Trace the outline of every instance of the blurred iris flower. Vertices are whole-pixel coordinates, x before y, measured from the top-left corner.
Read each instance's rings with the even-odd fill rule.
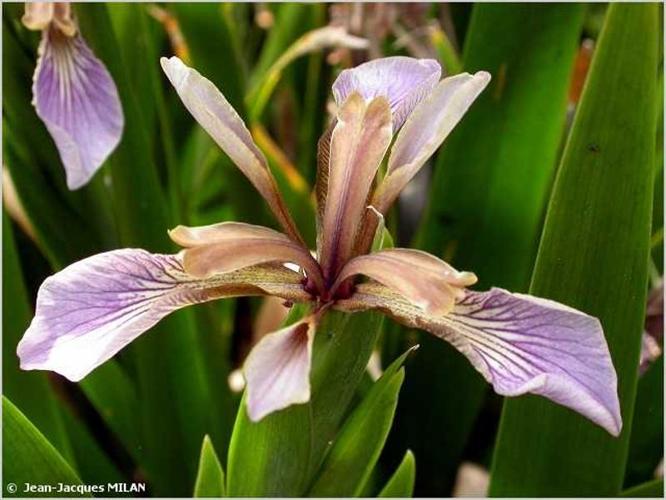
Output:
[[[310,302],[313,312],[299,321],[262,338],[245,361],[244,372],[247,382],[247,412],[255,422],[272,412],[309,399],[313,339],[320,317],[330,308],[348,313],[377,310],[408,326],[425,330],[455,346],[502,396],[536,393],[577,411],[617,436],[622,428],[615,372],[599,320],[556,302],[494,288],[484,293],[466,289],[477,281],[474,273],[460,272],[435,256],[417,250],[398,248],[371,251],[381,219],[402,190],[446,138],[490,80],[489,73],[461,74],[440,80],[441,68],[434,60],[393,57],[375,60],[342,72],[332,86],[338,115],[319,142],[317,245],[316,258],[304,244],[280,194],[267,163],[238,114],[211,82],[175,57],[160,61],[167,75],[188,110],[260,192],[285,232],[243,223],[225,222],[203,227],[177,227],[168,234],[184,250],[176,255],[160,255],[137,249],[116,250],[86,258],[49,277],[39,290],[35,317],[18,347],[22,369],[51,369],[76,382],[175,309],[192,304],[239,295],[273,295],[292,302]],[[394,137],[385,175],[375,183],[379,168]]]
[[[81,35],[71,10],[71,4],[63,2],[35,2],[26,4],[22,22],[28,29],[43,31],[38,51],[39,57],[33,79],[33,103],[40,118],[45,124],[57,147],[66,172],[67,186],[72,190],[80,188],[87,183],[119,143],[124,125],[123,112],[116,87],[109,73],[101,61],[97,59]]]

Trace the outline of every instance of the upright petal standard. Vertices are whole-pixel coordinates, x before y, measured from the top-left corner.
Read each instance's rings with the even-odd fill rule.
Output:
[[[271,295],[308,304],[306,317],[262,338],[244,362],[249,419],[256,421],[277,410],[309,401],[313,342],[317,322],[330,308],[349,313],[367,310],[379,311],[408,326],[423,329],[457,347],[500,395],[511,396],[534,392],[578,412],[617,436],[622,426],[615,373],[599,320],[555,302],[494,288],[485,293],[466,289],[476,283],[475,274],[458,270],[434,256],[421,251],[396,248],[370,252],[375,229],[399,193],[445,139],[490,80],[489,73],[460,74],[438,82],[441,70],[435,61],[404,58],[380,59],[342,72],[332,87],[339,106],[338,117],[320,141],[318,195],[318,254],[315,258],[304,243],[283,201],[267,163],[242,120],[212,83],[176,58],[163,59],[161,64],[189,111],[261,193],[286,233],[258,226],[230,222],[201,227],[177,226],[169,236],[185,249],[178,255],[155,255],[142,250],[119,250],[83,259],[46,280],[39,291],[35,317],[17,349],[24,369],[52,369],[74,380],[80,379],[170,312],[189,304],[238,295]],[[389,156],[387,173],[382,180],[375,178],[394,134],[402,126]],[[367,210],[367,200],[376,205]]]

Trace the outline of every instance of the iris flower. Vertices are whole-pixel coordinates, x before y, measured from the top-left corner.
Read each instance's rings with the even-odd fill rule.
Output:
[[[56,145],[66,172],[67,186],[73,190],[79,188],[87,183],[119,143],[124,125],[124,118],[116,86],[104,65],[92,52],[81,35],[71,11],[71,4],[63,2],[35,2],[26,4],[22,22],[28,29],[42,31],[42,36],[38,51],[39,57],[33,79],[33,103],[40,118],[46,126]]]
[[[51,369],[76,382],[175,309],[209,300],[246,295],[273,295],[295,303],[310,303],[311,311],[306,317],[259,340],[244,363],[248,415],[254,422],[277,410],[309,400],[313,337],[321,316],[331,309],[351,313],[373,309],[405,325],[427,331],[455,346],[501,395],[539,394],[579,412],[615,436],[622,430],[616,376],[599,320],[554,301],[494,288],[484,293],[467,289],[476,282],[475,274],[459,271],[433,255],[413,249],[395,248],[372,251],[372,242],[382,218],[402,190],[446,138],[490,80],[489,73],[461,74],[440,80],[441,68],[435,61],[396,57],[375,60],[342,72],[332,86],[338,114],[319,144],[317,247],[315,254],[306,246],[283,201],[267,163],[238,114],[210,81],[175,57],[161,60],[163,69],[188,110],[259,191],[284,231],[229,221],[202,227],[177,227],[168,234],[184,250],[174,255],[153,254],[141,249],[114,250],[84,259],[46,279],[38,293],[35,317],[18,347],[22,369]],[[377,172],[392,142],[385,175]]]

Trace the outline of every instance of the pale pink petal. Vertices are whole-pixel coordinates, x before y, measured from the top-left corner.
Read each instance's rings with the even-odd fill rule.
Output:
[[[310,316],[300,321],[273,333],[265,335],[253,349],[244,364],[244,372],[247,383],[247,409],[250,420],[257,422],[270,413],[296,404],[309,402],[310,397],[310,374],[313,338],[315,333],[315,316]]]
[[[372,203],[378,211],[385,214],[392,203],[401,191],[439,147],[453,129],[462,118],[474,101],[487,85],[491,77],[487,72],[481,71],[473,75],[465,73],[444,79],[434,89],[414,110],[400,132],[392,149],[389,159],[387,174],[376,192]]]
[[[30,30],[36,30],[40,31],[48,28],[54,16],[54,2],[27,2],[25,5],[25,12],[21,20],[23,25]]]
[[[439,316],[427,314],[387,288],[373,283],[359,285],[355,294],[349,299],[337,302],[336,308],[347,311],[378,309],[411,327],[424,329],[449,342],[467,357],[473,365],[500,395],[513,396],[529,393],[541,395],[578,412],[616,436],[621,432],[622,424],[617,388],[617,378],[600,323],[596,318],[550,300],[493,289],[488,292],[468,292],[450,314]]]
[[[163,57],[160,64],[184,104],[191,114],[250,181],[264,198],[280,223],[292,239],[303,242],[278,190],[276,181],[270,171],[266,159],[254,142],[249,131],[238,114],[214,84],[193,69],[187,66],[176,56],[168,59]]]
[[[194,278],[184,272],[180,256],[153,254],[139,249],[123,249],[95,255],[73,264],[45,280],[38,293],[35,317],[18,346],[18,353],[23,370],[40,369],[54,371],[74,381],[78,381],[168,314],[185,306],[223,297],[270,294],[280,295],[289,300],[308,300],[309,296],[302,289],[299,275],[283,268],[252,268],[234,273],[213,276],[205,280]]]
[[[56,29],[44,30],[39,50],[40,55],[34,77],[33,92],[36,112],[45,124],[57,147],[66,172],[67,184],[70,189],[76,189],[86,184],[120,142],[124,124],[123,112],[116,87],[109,73],[102,62],[96,58],[81,36],[67,37]]]
[[[288,237],[280,232],[264,226],[250,224],[238,222],[223,222],[204,226],[190,227],[180,225],[169,231],[169,236],[174,242],[183,247],[193,247],[248,238],[265,238],[285,241],[289,241]]]
[[[337,105],[341,106],[351,93],[358,92],[366,101],[381,96],[388,100],[391,108],[394,132],[399,129],[414,108],[432,89],[437,83],[441,75],[441,66],[433,59],[418,59],[401,56],[394,56],[370,61],[353,68],[342,71],[333,85],[333,92]]]
[[[326,204],[320,233],[321,247],[319,258],[325,279],[332,281],[337,272],[351,255],[356,235],[367,201],[370,190],[377,171],[391,140],[391,118],[387,101],[381,97],[375,98],[367,104],[358,93],[352,93],[340,109],[336,125],[331,138]]]
[[[421,308],[429,314],[443,314],[451,311],[457,298],[465,297],[464,287],[473,285],[478,280],[473,273],[456,271],[452,266],[428,253],[416,250],[399,248],[388,249],[354,258],[344,266],[332,288],[333,295],[337,286],[352,276],[359,274],[365,275],[397,292],[413,304]]]
[[[262,226],[233,222],[227,222],[201,227],[191,227],[179,226],[169,232],[171,238],[177,243],[188,248],[184,252],[184,268],[189,274],[199,277],[206,277],[216,273],[225,273],[264,263],[293,263],[303,268],[312,282],[322,292],[324,288],[323,279],[317,262],[308,250],[282,233]]]

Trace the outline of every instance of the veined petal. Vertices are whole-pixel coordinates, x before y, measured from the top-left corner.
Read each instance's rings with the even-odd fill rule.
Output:
[[[334,83],[332,89],[337,105],[341,106],[352,93],[357,92],[366,100],[381,96],[388,100],[392,112],[393,130],[397,131],[417,104],[429,93],[439,80],[441,75],[441,68],[437,61],[430,59],[418,59],[401,56],[396,56],[369,61],[356,67],[342,71]]]
[[[294,404],[305,403],[310,400],[310,373],[313,341],[315,332],[315,316],[310,316],[279,331],[265,335],[251,351],[244,365],[244,372],[247,383],[247,409],[249,418],[255,422],[260,420],[266,415]]]
[[[444,79],[434,89],[414,110],[400,132],[392,149],[389,159],[387,174],[378,188],[373,199],[373,205],[384,215],[397,196],[446,138],[490,81],[490,74],[484,71],[480,71],[473,75],[465,73]]]
[[[426,330],[449,342],[467,357],[500,395],[515,396],[527,393],[539,394],[580,413],[615,436],[619,435],[622,425],[617,388],[617,378],[600,323],[597,319],[553,301],[525,295],[515,294],[496,288],[482,293],[469,291],[450,314],[440,316],[428,315],[386,287],[373,283],[359,285],[355,294],[349,299],[337,302],[336,307],[348,311],[379,309],[405,325]]]
[[[238,114],[215,85],[195,70],[187,66],[176,56],[169,58],[161,58],[161,66],[186,107],[197,121],[245,175],[264,198],[280,223],[292,239],[302,243],[302,239],[294,223],[278,190],[276,182],[269,169],[266,159],[254,142],[249,131]]]
[[[40,55],[34,77],[33,89],[34,103],[38,115],[45,124],[57,147],[66,172],[67,184],[70,189],[76,189],[86,184],[120,142],[124,123],[124,118],[116,86],[102,62],[96,58],[81,36],[67,37],[56,29],[44,30],[39,50]]]
[[[184,251],[183,264],[186,272],[196,277],[207,277],[217,273],[227,273],[255,265],[269,263],[293,263],[303,268],[308,276],[321,292],[325,289],[319,265],[308,250],[282,233],[265,227],[235,222],[226,222],[207,226],[195,227],[178,226],[168,234],[177,243],[188,248]]]
[[[350,277],[359,274],[367,276],[397,292],[410,302],[432,315],[441,315],[451,311],[456,300],[465,297],[464,287],[472,285],[478,280],[473,273],[458,271],[445,262],[428,253],[411,249],[393,248],[353,258],[344,266],[332,288],[333,295],[337,286]]]
[[[391,116],[388,102],[382,97],[377,97],[368,103],[357,93],[352,93],[340,109],[336,125],[331,137],[330,148],[330,160],[326,203],[320,237],[321,243],[320,261],[326,280],[332,280],[337,272],[351,255],[356,235],[374,178],[391,140]]]
[[[136,249],[122,249],[92,256],[71,265],[45,280],[38,293],[35,317],[18,346],[17,352],[23,369],[41,369],[55,371],[73,381],[78,381],[164,317],[173,311],[188,305],[219,298],[243,295],[277,295],[293,301],[308,300],[309,295],[302,290],[300,275],[279,267],[255,267],[232,273],[213,276],[207,279],[197,279],[184,272],[180,256],[155,254]]]

